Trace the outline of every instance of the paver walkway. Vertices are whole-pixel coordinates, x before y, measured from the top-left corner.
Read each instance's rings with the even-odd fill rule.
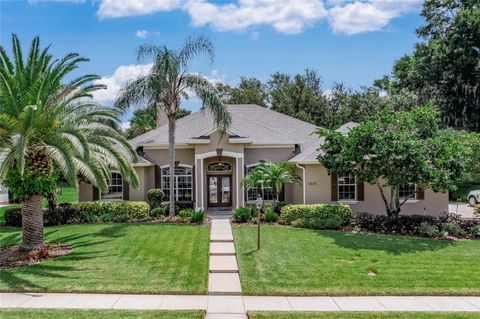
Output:
[[[206,319],[214,319],[219,318],[230,319],[240,319],[247,318],[243,300],[238,267],[236,256],[236,252],[233,240],[233,235],[229,219],[227,218],[212,219],[210,242],[209,279],[208,288],[208,292],[210,296],[207,311]]]

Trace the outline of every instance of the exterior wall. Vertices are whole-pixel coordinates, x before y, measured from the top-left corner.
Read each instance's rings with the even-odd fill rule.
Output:
[[[84,182],[80,182],[79,185],[79,201],[93,201],[93,187],[91,184]]]
[[[146,148],[148,149],[144,149],[145,154],[145,158],[156,165],[161,166],[168,165],[168,149],[150,149]],[[175,149],[175,155],[176,161],[180,161],[180,164],[185,164],[193,166],[195,164],[194,159],[195,151],[192,147],[191,149]]]
[[[136,189],[129,185],[129,200],[134,201],[147,201],[147,192],[154,187],[155,174],[153,166],[146,166],[144,167],[134,167],[139,179],[139,187],[140,188]]]
[[[328,174],[326,169],[321,165],[305,165],[306,169],[305,190],[307,204],[322,203],[332,203],[331,198],[331,178]],[[409,201],[402,206],[401,214],[433,215],[437,215],[448,212],[448,193],[436,193],[429,189],[424,189],[424,200],[413,200]],[[354,212],[365,212],[373,214],[385,214],[385,207],[377,186],[365,183],[364,186],[364,200],[349,204]],[[390,193],[389,189],[385,188],[386,195]]]

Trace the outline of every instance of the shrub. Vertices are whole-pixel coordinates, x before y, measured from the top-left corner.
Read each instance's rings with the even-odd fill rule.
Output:
[[[150,189],[147,194],[148,201],[151,207],[154,208],[160,207],[163,199],[164,197],[164,193],[162,189]]]
[[[269,223],[276,222],[278,219],[279,215],[271,210],[266,210],[265,215],[265,222]]]
[[[249,208],[245,207],[239,207],[234,210],[233,218],[235,222],[242,223],[244,223],[251,219],[251,211]]]
[[[156,207],[158,208],[153,208],[150,212],[150,216],[155,217],[166,216],[167,214],[165,208],[161,207]]]
[[[305,223],[303,219],[298,219],[293,221],[292,220],[291,225],[294,227],[299,228],[303,228],[305,227]]]
[[[180,217],[184,218],[188,218],[192,217],[193,213],[194,213],[196,212],[192,209],[185,209],[181,210],[178,214]]]
[[[479,204],[475,206],[474,209],[474,214],[478,216],[480,216],[480,204]]]
[[[77,222],[77,214],[75,209],[73,205],[69,203],[60,203],[55,209],[51,210],[44,210],[44,225],[48,226],[57,225],[69,224]]]
[[[168,215],[169,215],[170,206],[168,201],[163,201],[165,202],[162,202],[160,207],[164,208],[167,216]],[[177,204],[179,203],[175,203],[174,210],[175,210],[174,214],[177,215],[181,208]]]
[[[17,227],[21,227],[22,225],[22,219],[21,208],[15,207],[9,207],[11,208],[6,208],[4,212],[5,224],[7,226]]]
[[[130,222],[144,219],[148,217],[150,209],[149,205],[145,202],[128,201],[120,202],[107,202],[98,201],[94,202],[82,202],[73,205],[76,211],[79,220],[78,222],[86,223],[102,221],[101,215],[105,219],[114,222]]]
[[[191,219],[193,223],[203,223],[206,217],[206,213],[202,210],[198,210],[200,211],[193,211],[192,216],[191,214]]]
[[[419,231],[420,235],[424,237],[435,237],[438,233],[438,229],[436,225],[431,224],[427,222],[422,222],[421,224],[420,222]]]
[[[480,225],[477,225],[473,227],[471,231],[472,235],[477,238],[480,238]]]
[[[465,233],[464,232],[460,226],[456,223],[452,222],[449,222],[442,224],[442,228],[441,226],[442,231],[446,233],[447,235],[456,236],[461,236]]]
[[[305,227],[317,229],[338,229],[343,226],[348,224],[351,218],[352,214],[351,208],[347,205],[331,204],[320,204],[316,205],[288,205],[282,208],[281,215],[280,217],[283,223],[290,224],[294,221],[302,219]]]

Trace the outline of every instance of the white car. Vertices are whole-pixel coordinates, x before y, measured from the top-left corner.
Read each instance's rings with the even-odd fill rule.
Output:
[[[469,193],[467,198],[468,200],[469,205],[473,207],[474,206],[478,204],[480,204],[480,190],[474,190]]]

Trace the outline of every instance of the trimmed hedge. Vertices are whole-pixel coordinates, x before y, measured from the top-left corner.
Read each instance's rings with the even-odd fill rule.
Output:
[[[147,195],[148,201],[152,209],[159,207],[160,207],[164,197],[164,193],[162,189],[150,189],[147,193]]]
[[[125,201],[123,202],[108,202],[96,201],[94,202],[82,202],[75,204],[61,204],[54,210],[44,210],[44,225],[47,226],[68,224],[81,223],[114,222],[131,222],[145,219],[149,217],[150,207],[146,202]],[[5,213],[5,226],[22,227],[21,216],[21,208],[8,208]]]
[[[110,222],[128,222],[140,220],[147,218],[149,215],[150,207],[146,202],[138,201],[110,202],[96,201],[94,202],[81,202],[73,205],[79,220],[77,222],[81,223]]]
[[[282,207],[281,212],[280,219],[282,223],[291,225],[292,223],[296,225],[303,225],[302,227],[317,229],[338,229],[346,225],[350,222],[352,215],[352,210],[348,205],[334,204],[318,204],[316,205],[289,205]]]

